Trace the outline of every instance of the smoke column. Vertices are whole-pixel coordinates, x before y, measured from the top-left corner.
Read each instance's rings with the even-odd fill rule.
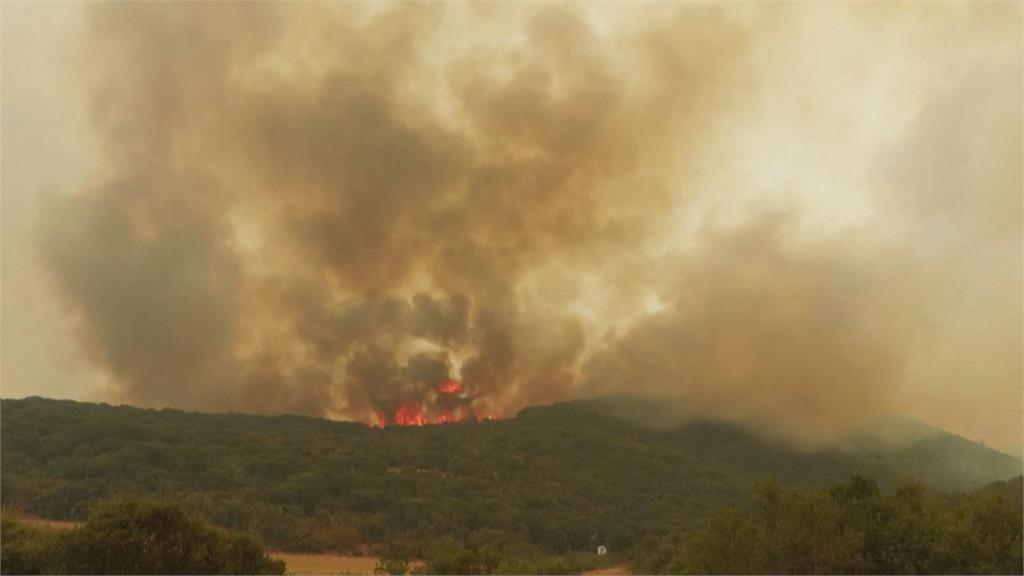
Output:
[[[509,416],[523,406],[616,391],[675,398],[688,412],[737,420],[797,439],[825,439],[854,428],[872,415],[987,378],[1004,394],[1020,395],[1020,38],[1014,5],[869,7],[649,4],[638,10],[561,5],[104,3],[90,6],[82,57],[99,168],[82,189],[49,197],[40,230],[40,248],[86,354],[111,377],[110,397],[138,404],[212,410],[303,413],[372,422],[413,401],[436,413],[457,405],[478,414]],[[776,125],[830,127],[816,118],[799,118],[802,98],[844,120],[825,141],[796,143],[809,157],[757,145]],[[808,224],[819,186],[862,190],[867,216],[828,229]],[[824,158],[832,180],[755,198],[745,192],[765,185],[747,177],[776,161],[793,174],[815,175],[814,158]],[[816,21],[830,22],[852,52],[834,54],[848,84],[816,84],[803,73],[828,64],[815,60]],[[873,120],[894,135],[861,156],[829,141],[853,140]],[[917,62],[944,54],[958,76],[940,82]],[[895,79],[906,84],[906,101],[883,101],[871,88]],[[872,48],[889,54],[890,67],[870,67],[849,54]],[[438,389],[451,380],[463,384],[457,400]],[[939,364],[921,361],[945,350]]]

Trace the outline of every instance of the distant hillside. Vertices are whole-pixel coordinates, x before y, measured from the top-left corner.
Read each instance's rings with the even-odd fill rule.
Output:
[[[603,398],[579,403],[598,412],[618,417],[658,431],[678,449],[717,467],[726,467],[748,476],[798,483],[821,484],[843,480],[856,473],[872,475],[883,481],[910,478],[926,481],[934,488],[946,491],[971,491],[991,482],[1020,475],[1024,469],[1023,461],[962,437],[908,418],[892,415],[879,421],[875,434],[864,434],[844,441],[841,447],[807,453],[759,436],[738,426],[721,422],[695,421],[683,422],[670,405],[636,398]]]
[[[625,400],[582,401],[525,409],[515,419],[439,426],[372,428],[359,424],[303,417],[189,413],[31,398],[1,402],[3,502],[52,519],[80,519],[99,501],[125,494],[173,499],[219,525],[256,532],[272,547],[348,551],[365,542],[425,542],[448,536],[466,542],[489,539],[557,553],[588,549],[600,541],[614,550],[632,547],[641,537],[656,536],[693,525],[715,504],[747,505],[754,481],[773,479],[790,484],[825,486],[860,472],[877,478],[884,486],[901,478],[915,477],[945,491],[968,490],[1021,474],[1021,461],[934,428],[898,448],[867,440],[845,449],[806,453],[763,440],[737,427],[721,423],[695,422],[654,428],[637,425],[630,417],[643,407]]]

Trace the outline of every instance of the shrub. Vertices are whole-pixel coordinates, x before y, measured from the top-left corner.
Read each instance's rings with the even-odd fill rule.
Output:
[[[2,573],[139,574],[284,574],[284,562],[267,558],[258,542],[250,537],[209,526],[196,517],[188,515],[176,505],[139,501],[123,501],[103,507],[80,528],[61,533],[29,527],[5,517],[3,522]]]

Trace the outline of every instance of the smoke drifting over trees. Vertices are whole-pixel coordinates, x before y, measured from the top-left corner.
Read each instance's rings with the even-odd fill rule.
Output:
[[[1020,69],[1018,7],[1012,5],[861,7],[652,4],[628,16],[564,5],[203,4],[99,4],[90,6],[83,61],[99,161],[94,179],[79,191],[49,198],[39,239],[57,288],[76,318],[76,334],[92,360],[110,374],[115,397],[135,403],[200,409],[303,413],[365,420],[414,400],[434,410],[439,385],[453,378],[464,383],[464,401],[480,414],[504,416],[530,404],[610,392],[636,392],[676,398],[688,410],[744,422],[811,442],[853,429],[881,410],[898,408],[939,371],[938,395],[979,378],[1019,403],[1021,375]],[[807,225],[802,201],[815,190],[785,191],[780,202],[750,200],[738,189],[752,156],[730,146],[783,116],[772,106],[789,97],[779,87],[816,63],[793,59],[793,38],[807,32],[812,12],[864,44],[890,50],[892,66],[875,74],[854,66],[845,85],[809,87],[807,94],[834,105],[845,122],[835,139],[858,139],[857,118],[891,125],[891,147],[871,150],[877,157],[833,158],[837,190],[858,188],[876,212],[861,221],[823,231]],[[857,88],[860,75],[905,73],[909,96],[888,108]],[[947,57],[950,77],[940,81],[920,61]],[[763,163],[782,162],[766,149],[758,153]]]

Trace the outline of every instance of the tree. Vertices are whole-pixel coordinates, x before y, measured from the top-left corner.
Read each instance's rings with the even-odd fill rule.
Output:
[[[267,558],[258,542],[246,536],[226,532],[206,525],[199,519],[188,515],[175,505],[137,501],[123,501],[104,508],[81,527],[66,536],[66,569],[72,573],[117,574],[283,574],[284,562]]]

